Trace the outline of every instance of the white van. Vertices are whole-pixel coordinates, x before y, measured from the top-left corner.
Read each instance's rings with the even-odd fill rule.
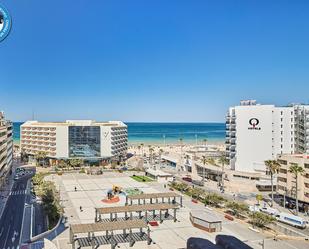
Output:
[[[282,212],[275,216],[277,220],[283,223],[290,224],[288,225],[294,226],[300,228],[306,228],[307,224],[307,221],[306,221],[302,218],[298,216]]]

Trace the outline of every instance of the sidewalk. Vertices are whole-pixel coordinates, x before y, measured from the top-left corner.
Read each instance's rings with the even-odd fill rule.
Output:
[[[8,181],[9,182],[5,184],[7,185],[4,185],[0,192],[0,219],[1,217],[3,212],[8,198],[12,188],[14,182],[13,177],[10,176]]]
[[[2,214],[4,210],[7,200],[11,191],[12,187],[14,183],[14,173],[17,166],[13,161],[12,172],[12,174],[8,176],[8,178],[6,184],[3,186],[2,187],[0,191],[0,219],[2,216]]]

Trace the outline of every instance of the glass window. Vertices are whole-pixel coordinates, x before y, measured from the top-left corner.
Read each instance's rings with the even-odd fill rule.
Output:
[[[100,127],[98,126],[70,126],[69,129],[69,157],[77,157],[81,158],[88,157],[100,157],[101,154],[100,149]]]

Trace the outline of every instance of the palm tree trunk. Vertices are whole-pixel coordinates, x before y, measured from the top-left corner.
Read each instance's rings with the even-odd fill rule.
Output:
[[[271,207],[273,207],[273,198],[274,200],[273,195],[273,174],[271,171]]]
[[[205,166],[204,164],[203,171],[203,183],[205,180]]]
[[[224,175],[224,163],[222,163],[222,172],[221,179],[222,189],[224,189],[224,177],[223,179]]]
[[[299,206],[298,205],[298,174],[296,174],[296,215],[298,215]]]

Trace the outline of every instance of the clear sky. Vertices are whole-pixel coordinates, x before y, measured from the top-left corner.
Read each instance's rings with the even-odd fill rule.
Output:
[[[309,1],[259,0],[228,1],[212,0],[146,0],[112,0],[108,1],[100,0],[0,0],[0,4],[4,5],[10,12],[13,20],[13,26],[10,34],[0,45],[0,110],[4,110],[8,118],[17,121],[30,120],[34,111],[35,119],[44,120],[86,119],[136,121],[223,121],[226,111],[229,106],[238,104],[241,99],[255,98],[261,103],[271,103],[282,105],[292,102],[309,102]]]

